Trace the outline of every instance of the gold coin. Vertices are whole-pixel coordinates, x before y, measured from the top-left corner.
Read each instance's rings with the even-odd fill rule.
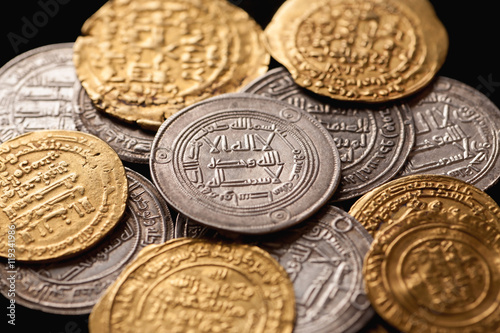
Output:
[[[316,93],[336,99],[363,102],[382,102],[401,98],[410,95],[428,84],[443,64],[448,51],[448,35],[429,1],[425,0],[392,0],[388,1],[376,0],[350,1],[340,0],[288,0],[278,10],[264,31],[267,42],[267,47],[272,56],[289,70],[296,83]]]
[[[160,251],[139,256],[106,292],[104,297],[99,301],[89,317],[89,332],[154,332],[161,328],[171,332],[292,332],[295,315],[295,303],[293,286],[284,268],[266,252],[255,246],[231,243],[227,244],[205,240],[184,238],[176,242],[168,242],[157,247]],[[100,318],[103,314],[107,318]]]
[[[267,71],[270,59],[269,54],[264,46],[262,29],[245,11],[225,0],[210,1],[192,0],[138,0],[126,1],[110,0],[89,18],[82,27],[82,36],[78,37],[74,45],[74,61],[78,77],[89,96],[97,108],[130,123],[135,122],[142,127],[156,130],[166,118],[184,107],[212,96],[236,91]]]
[[[429,209],[412,212],[401,221],[391,225],[379,232],[365,258],[363,270],[368,297],[376,312],[388,322],[403,332],[435,332],[448,333],[471,332],[497,332],[500,324],[500,230],[497,225],[491,224],[478,215],[470,214],[466,219],[459,214],[454,214],[445,207]]]
[[[116,153],[107,143],[92,135],[76,131],[56,130],[48,130],[27,133],[0,144],[0,209],[2,210],[0,224],[0,256],[25,261],[40,261],[71,256],[86,250],[101,240],[120,220],[125,210],[128,194],[127,181],[124,166]]]
[[[357,219],[366,229],[374,237],[388,225],[405,220],[410,213],[428,210],[445,210],[448,214],[458,216],[465,219],[470,216],[474,216],[494,225],[500,225],[500,207],[488,194],[472,185],[453,177],[441,175],[412,175],[396,179],[376,188],[362,196],[351,206],[349,213]]]

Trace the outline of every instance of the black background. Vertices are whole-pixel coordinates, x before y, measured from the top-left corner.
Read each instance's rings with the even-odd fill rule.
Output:
[[[498,37],[500,30],[500,20],[495,1],[436,1],[431,1],[439,18],[443,23],[449,35],[449,51],[445,62],[438,75],[446,76],[463,82],[477,89],[491,99],[496,105],[500,107],[500,52]],[[54,2],[58,0],[18,0],[6,2],[0,12],[0,66],[19,54],[37,47],[55,43],[74,42],[80,33],[80,28],[86,20],[107,1],[101,0],[60,0],[59,8],[53,11],[53,15],[43,22],[43,16],[38,13],[43,10],[40,3]],[[88,332],[87,325],[87,316],[59,316],[28,309],[17,304],[16,311],[16,326],[7,325],[7,298],[0,296],[0,332],[74,333]],[[264,29],[274,13],[283,1],[279,0],[233,0],[232,2],[244,8]],[[36,32],[31,31],[31,36],[17,45],[10,40],[16,35],[24,38],[22,30],[26,20],[33,23],[36,19],[40,20]],[[498,203],[500,184],[486,190]],[[271,68],[277,64],[272,61]]]

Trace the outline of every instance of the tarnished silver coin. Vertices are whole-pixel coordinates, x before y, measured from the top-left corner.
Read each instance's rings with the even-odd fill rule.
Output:
[[[173,238],[174,226],[168,208],[155,187],[148,179],[134,171],[126,169],[129,192],[126,212],[122,220],[106,238],[94,248],[76,258],[44,264],[15,263],[16,302],[29,308],[51,313],[66,315],[88,314],[108,286],[112,284],[126,265],[132,261],[141,249],[150,244],[159,244]],[[0,292],[6,297],[9,287],[6,278],[13,274],[5,261],[0,264]]]
[[[344,211],[334,206],[326,205],[321,210],[299,225],[276,233],[255,237],[245,237],[242,242],[254,244],[269,252],[287,271],[293,283],[296,297],[297,318],[294,329],[294,333],[349,332],[357,332],[367,324],[373,316],[374,312],[365,293],[362,271],[363,259],[371,244],[372,238],[358,221]],[[184,216],[179,215],[176,222],[176,237],[183,237],[217,239],[222,237],[216,230],[203,226]]]
[[[199,222],[219,229],[250,234],[261,234],[279,230],[296,224],[310,216],[329,200],[338,185],[340,176],[340,156],[332,138],[323,126],[305,111],[278,100],[252,94],[234,93],[210,98],[182,110],[165,121],[159,129],[153,142],[150,166],[152,180],[170,205],[179,212]]]
[[[496,183],[500,176],[499,136],[500,124],[500,111],[497,106],[479,91],[459,81],[445,77],[438,77],[426,89],[408,101],[414,119],[416,130],[416,142],[399,176],[405,176],[413,174],[431,174],[452,176],[475,186],[482,190],[486,190]]]
[[[40,130],[60,129],[65,130],[76,130],[73,118],[73,108],[72,104],[74,83],[78,81],[73,62],[73,43],[58,43],[36,48],[16,56],[0,68],[0,143],[25,133]]]
[[[122,160],[133,163],[145,164],[149,163],[152,142],[154,138],[155,132],[148,131],[124,122],[118,120],[96,109],[79,80],[74,86],[74,97],[73,104],[75,125],[78,130],[92,134],[98,137],[109,144],[117,153]]]
[[[382,184],[393,178],[402,167],[413,145],[415,136],[413,122],[407,105],[401,102],[379,105],[357,104],[341,102],[315,94],[297,85],[287,70],[281,66],[270,71],[243,88],[243,92],[253,93],[279,99],[305,110],[318,120],[330,133],[339,151],[341,162],[341,178],[339,186],[331,201],[339,201],[357,197]]]

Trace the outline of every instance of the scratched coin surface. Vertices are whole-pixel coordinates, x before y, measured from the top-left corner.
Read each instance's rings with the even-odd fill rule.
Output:
[[[73,62],[73,43],[59,43],[36,48],[18,55],[0,68],[0,143],[25,133],[34,131],[55,129],[66,130],[76,130],[72,115],[73,84],[78,81]]]
[[[295,314],[295,307],[293,286],[283,267],[265,251],[255,246],[217,242],[198,239],[184,241],[167,242],[144,254],[140,253],[137,260],[130,265],[106,293],[89,317],[89,332],[152,332],[158,327],[167,327],[170,332],[201,332],[205,331],[220,332],[292,332]]]
[[[126,168],[129,192],[126,211],[120,222],[112,232],[95,247],[77,257],[47,264],[23,263],[16,263],[16,302],[29,308],[51,313],[67,315],[84,314],[90,313],[94,305],[107,288],[114,282],[124,267],[138,254],[141,249],[150,244],[160,244],[173,237],[173,222],[164,202],[157,190],[150,181],[138,173]],[[0,264],[0,270],[2,278],[0,291],[6,296],[8,288],[6,278],[11,270]]]
[[[416,142],[400,174],[402,176],[413,174],[439,174],[452,176],[472,184],[484,191],[497,183],[500,176],[500,154],[499,149],[500,111],[496,105],[483,94],[477,90],[463,83],[453,79],[440,76],[429,87],[407,102],[414,117],[416,132]]]
[[[453,177],[441,175],[411,175],[393,180],[365,194],[354,203],[349,211],[368,231],[374,237],[382,230],[389,225],[400,221],[404,221],[408,215],[418,211],[433,210],[445,210],[450,214],[459,216],[465,219],[469,216],[473,216],[493,225],[500,225],[500,207],[488,194],[472,185]]]
[[[115,118],[97,109],[88,96],[80,82],[76,82],[74,88],[74,99],[73,114],[75,126],[78,130],[92,134],[100,138],[111,146],[117,153],[123,161],[134,163],[145,164],[149,163],[152,142],[154,138],[155,133],[124,122],[119,121]]]
[[[135,123],[144,128],[156,130],[166,118],[184,107],[212,96],[236,91],[244,85],[267,71],[271,57],[264,46],[262,29],[245,11],[225,0],[209,1],[170,0],[166,1],[147,0],[125,1],[111,0],[106,3],[85,22],[82,28],[82,35],[77,38],[74,47],[74,61],[79,79],[92,100],[98,108],[126,122]]]
[[[376,236],[365,259],[364,273],[368,296],[376,312],[393,326],[404,332],[485,332],[496,332],[500,326],[500,250],[498,243],[500,232],[497,224],[491,225],[478,216],[470,215],[465,219],[459,214],[455,214],[444,207],[435,208],[409,213],[403,221],[388,226]]]
[[[415,133],[410,111],[405,103],[394,103],[382,105],[352,104],[342,103],[313,93],[297,85],[286,69],[281,66],[270,71],[243,88],[243,92],[254,93],[282,100],[294,105],[306,111],[315,117],[331,134],[339,151],[341,162],[341,181],[331,200],[339,201],[359,196],[393,178],[402,167],[413,145]]]
[[[310,216],[329,200],[338,185],[340,176],[340,157],[333,139],[323,126],[306,112],[285,102],[253,94],[234,93],[211,98],[184,109],[165,121],[156,134],[153,144],[150,166],[153,181],[170,205],[179,212],[196,221],[216,228],[235,232],[261,234],[285,228],[300,222]]]
[[[293,283],[295,292],[297,317],[295,323],[294,332],[357,332],[368,323],[374,314],[365,292],[362,271],[364,257],[370,246],[372,239],[361,224],[346,212],[334,206],[327,205],[303,223],[291,228],[272,234],[246,237],[240,241],[258,246],[268,252],[284,267]],[[179,214],[176,221],[176,237],[185,237],[209,239],[225,239],[213,229],[206,227]]]
[[[0,144],[0,184],[1,188],[0,203],[0,256],[7,257],[10,247],[8,240],[8,232],[14,225],[15,235],[15,261],[40,261],[68,257],[84,251],[97,243],[112,230],[120,220],[125,210],[128,195],[126,174],[123,164],[112,148],[99,138],[82,132],[62,130],[47,130],[27,133]]]
[[[380,102],[397,99],[412,94],[427,85],[444,63],[448,50],[448,35],[429,1],[425,0],[372,0],[362,1],[328,0],[311,1],[307,0],[290,0],[283,3],[265,29],[268,50],[275,59],[289,70],[296,83],[316,93],[340,100],[368,102]]]

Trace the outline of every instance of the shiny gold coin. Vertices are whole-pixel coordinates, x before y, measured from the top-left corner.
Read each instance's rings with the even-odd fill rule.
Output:
[[[0,196],[0,207],[2,211],[0,221],[0,256],[25,261],[41,261],[71,256],[86,250],[101,240],[120,220],[125,210],[128,193],[126,174],[122,163],[115,151],[107,143],[96,137],[82,132],[61,130],[50,130],[27,133],[0,144],[0,185],[2,189]]]
[[[426,0],[360,0],[356,1],[334,0],[288,0],[278,10],[265,30],[268,50],[274,58],[288,69],[296,83],[316,93],[340,100],[367,102],[382,102],[401,98],[410,95],[428,84],[443,64],[448,50],[448,36],[444,27],[436,15],[430,2]]]
[[[203,1],[199,0],[138,0],[126,1],[110,0],[89,18],[82,27],[82,36],[78,37],[74,45],[74,61],[78,77],[96,107],[126,122],[136,123],[145,128],[156,130],[166,118],[184,107],[212,96],[236,91],[268,70],[270,56],[264,47],[262,29],[245,11],[224,0]]]
[[[379,232],[365,258],[363,270],[368,297],[376,312],[388,322],[403,332],[433,332],[448,333],[471,332],[497,332],[500,324],[500,230],[496,224],[491,224],[478,214],[469,214],[465,219],[460,213],[456,214],[446,206],[434,206],[433,209],[415,211],[409,214],[401,221],[391,225]]]
[[[287,274],[277,261],[266,252],[255,246],[219,243],[185,238],[168,242],[156,247],[157,251],[139,255],[108,290],[93,310],[89,318],[89,332],[153,332],[162,327],[171,332],[292,332],[295,315],[295,303],[293,286]],[[103,314],[107,318],[100,318]]]
[[[479,218],[488,223],[495,225],[500,225],[500,207],[487,193],[467,183],[453,177],[436,175],[413,175],[397,179],[378,187],[362,196],[351,206],[349,213],[357,219],[368,231],[374,238],[380,230],[382,230],[389,225],[406,219],[409,214],[420,211],[433,210],[443,210],[450,214],[466,220],[470,216]]]

